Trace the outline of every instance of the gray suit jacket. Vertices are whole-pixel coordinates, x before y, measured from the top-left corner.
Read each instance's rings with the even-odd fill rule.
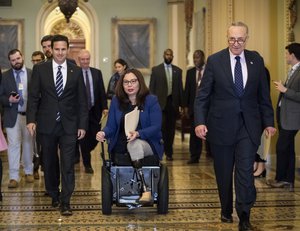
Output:
[[[6,127],[10,128],[14,127],[16,122],[18,111],[18,104],[16,103],[12,103],[14,104],[9,103],[9,98],[10,94],[12,91],[16,92],[18,91],[16,82],[14,77],[13,70],[14,69],[9,69],[9,70],[3,73],[2,82],[1,81],[0,92],[0,101],[2,105],[4,110],[3,121],[3,126]],[[27,82],[28,80],[27,86],[29,86],[29,84],[31,77],[32,73],[31,69],[26,68],[27,74]]]
[[[300,128],[300,66],[297,66],[299,67],[295,70],[287,84],[287,91],[283,94],[281,94],[280,98],[281,102],[280,113],[280,124],[283,129],[288,130],[299,130]]]

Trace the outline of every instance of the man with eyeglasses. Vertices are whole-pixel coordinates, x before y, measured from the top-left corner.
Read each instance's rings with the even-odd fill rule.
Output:
[[[271,136],[275,134],[276,130],[274,127],[274,114],[271,102],[270,95],[263,58],[256,52],[250,51],[245,49],[248,37],[248,26],[240,21],[232,24],[227,30],[228,47],[212,55],[208,58],[207,63],[196,99],[194,107],[195,111],[195,131],[197,136],[209,142],[214,161],[214,167],[221,205],[221,221],[227,223],[232,223],[233,203],[233,176],[234,174],[235,194],[235,207],[239,220],[239,230],[253,230],[250,220],[250,211],[254,204],[256,197],[256,191],[254,183],[253,166],[255,155],[259,145],[262,131]]]

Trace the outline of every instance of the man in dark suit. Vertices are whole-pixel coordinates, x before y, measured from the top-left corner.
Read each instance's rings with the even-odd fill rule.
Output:
[[[39,133],[43,152],[44,173],[46,190],[52,199],[52,206],[57,208],[60,203],[61,214],[65,216],[72,215],[72,211],[70,207],[70,199],[75,187],[74,162],[76,141],[83,138],[88,127],[88,114],[87,101],[82,73],[80,68],[66,61],[69,48],[69,42],[67,37],[62,35],[55,35],[52,40],[51,45],[53,53],[53,59],[48,62],[42,63],[33,67],[32,81],[29,86],[29,92],[27,110],[27,127],[32,136],[36,131]],[[60,176],[58,166],[60,166],[61,172],[62,186],[60,196],[59,194]],[[58,158],[58,147],[60,151],[60,158]]]
[[[275,182],[271,182],[271,186],[276,188],[287,187],[292,191],[294,190],[295,172],[295,137],[300,127],[300,98],[299,94],[300,90],[300,43],[293,43],[286,46],[286,58],[287,64],[291,65],[291,71],[290,69],[286,83],[282,85],[281,81],[274,81],[275,87],[280,92],[277,108],[277,119],[279,130],[279,135],[276,146],[276,155],[277,159],[276,163],[276,173]]]
[[[205,65],[205,56],[203,50],[195,50],[193,56],[193,60],[195,66],[187,71],[185,88],[184,93],[185,115],[191,122],[190,138],[189,143],[190,158],[187,164],[191,164],[198,163],[201,155],[202,147],[202,140],[196,136],[195,132],[194,119],[194,103],[197,90],[199,88],[204,71]],[[206,143],[206,152],[209,152],[208,143]],[[209,153],[206,154],[209,155]]]
[[[106,94],[105,90],[102,76],[102,72],[98,69],[90,67],[90,52],[87,50],[80,50],[78,57],[78,61],[82,69],[84,81],[85,83],[88,102],[89,116],[89,124],[88,129],[84,138],[79,141],[83,162],[86,173],[94,173],[91,163],[91,152],[96,146],[98,142],[95,138],[97,133],[101,128],[99,123],[103,114],[108,115]]]
[[[19,184],[19,177],[20,159],[22,160],[24,168],[26,182],[31,183],[34,181],[33,174],[32,153],[33,155],[32,144],[32,138],[26,128],[26,110],[28,91],[28,86],[31,76],[31,70],[24,66],[24,60],[21,51],[17,49],[12,49],[8,54],[9,61],[11,65],[11,69],[3,73],[3,77],[0,88],[0,101],[3,106],[4,112],[3,121],[3,125],[6,129],[8,144],[9,181],[8,188],[17,188]]]
[[[179,114],[179,109],[182,105],[183,97],[182,70],[178,67],[171,64],[173,59],[173,51],[170,49],[166,49],[164,52],[164,63],[154,67],[152,69],[149,88],[152,94],[156,95],[158,97],[159,103],[163,113],[162,130],[164,144],[164,148],[167,160],[172,161],[173,159],[173,145],[175,133],[175,126],[176,120]]]
[[[221,205],[221,222],[232,222],[233,202],[233,169],[235,178],[235,192],[236,198],[235,207],[240,220],[239,225],[239,230],[252,230],[253,228],[250,222],[250,211],[256,199],[256,191],[254,183],[253,166],[256,152],[258,148],[263,130],[271,136],[275,134],[273,109],[271,102],[263,59],[257,53],[245,49],[246,44],[248,37],[248,26],[240,21],[232,24],[228,29],[227,34],[229,47],[214,54],[208,58],[203,77],[195,101],[195,131],[197,136],[205,140],[206,136],[209,142],[214,162],[214,166]]]

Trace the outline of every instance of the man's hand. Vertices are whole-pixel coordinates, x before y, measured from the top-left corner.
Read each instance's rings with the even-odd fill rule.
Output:
[[[78,140],[83,139],[81,138],[85,138],[84,137],[86,133],[87,132],[83,129],[78,129],[78,133],[77,134]]]
[[[34,123],[28,123],[30,124],[26,124],[28,125],[26,126],[30,135],[33,136],[35,135],[36,129],[36,124]]]
[[[276,132],[276,128],[272,127],[267,127],[267,129],[266,127],[264,131],[266,136],[268,137],[269,136],[273,136]]]
[[[204,125],[199,125],[195,127],[195,134],[200,138],[204,140],[206,140],[206,136],[208,131],[207,127]]]
[[[273,82],[275,86],[275,87],[279,92],[284,93],[287,91],[287,88],[283,85],[281,81],[273,81]]]

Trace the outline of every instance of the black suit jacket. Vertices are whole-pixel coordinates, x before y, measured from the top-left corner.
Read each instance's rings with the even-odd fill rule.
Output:
[[[239,118],[242,112],[246,128],[253,143],[259,145],[263,129],[269,126],[274,127],[274,116],[263,59],[255,52],[244,50],[248,73],[248,77],[243,96],[240,98],[236,95],[231,68],[229,50],[225,49],[214,54],[209,57],[207,63],[201,83],[195,101],[195,126],[202,124],[207,126],[208,130],[208,141],[215,144],[222,145],[232,145],[235,141],[239,128]]]
[[[77,129],[82,129],[87,130],[88,126],[88,113],[86,92],[82,72],[80,68],[67,61],[67,81],[62,94],[59,98],[56,92],[53,74],[52,62],[49,61],[38,65],[34,65],[31,81],[29,85],[29,91],[27,109],[27,123],[37,123],[37,131],[42,134],[51,134],[56,125],[57,112],[59,111],[61,115],[61,122],[64,129],[67,134],[77,134]]]
[[[102,72],[98,69],[90,67],[90,69],[92,76],[93,81],[94,99],[94,107],[91,108],[89,115],[89,120],[94,122],[95,123],[99,124],[102,114],[102,112],[103,110],[108,108],[107,103],[106,94],[104,85],[103,81]]]
[[[194,112],[194,103],[196,95],[197,83],[197,75],[196,77],[197,71],[195,66],[187,71],[185,87],[184,94],[184,106],[187,107],[188,107],[188,111],[190,116],[193,116]]]
[[[11,91],[18,92],[17,86],[14,75],[13,70],[14,69],[9,69],[9,70],[3,73],[3,78],[0,87],[0,101],[3,107],[4,111],[3,122],[3,126],[11,128],[15,126],[16,121],[18,112],[18,103],[9,104],[9,98]],[[32,70],[27,68],[26,67],[27,75],[27,86],[29,86],[31,80]]]
[[[167,100],[168,92],[167,77],[165,71],[164,63],[161,64],[152,68],[152,72],[151,74],[149,88],[152,94],[156,95],[158,98],[158,100],[162,110],[165,108]],[[174,65],[172,65],[172,101],[173,105],[177,111],[179,106],[182,106],[183,102],[183,93],[182,74],[182,70],[178,67]]]

